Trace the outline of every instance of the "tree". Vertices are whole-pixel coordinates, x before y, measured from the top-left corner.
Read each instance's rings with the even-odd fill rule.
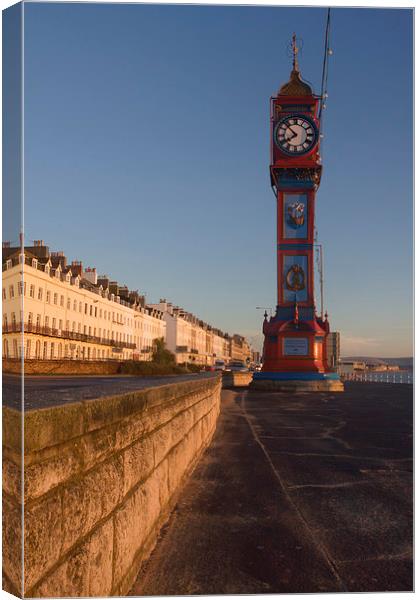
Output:
[[[156,338],[153,342],[153,351],[152,358],[153,362],[164,365],[176,364],[175,355],[166,348],[166,345],[163,337],[161,338]]]

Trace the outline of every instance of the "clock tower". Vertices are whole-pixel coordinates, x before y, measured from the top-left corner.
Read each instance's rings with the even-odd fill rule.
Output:
[[[316,193],[320,184],[322,170],[320,153],[319,116],[319,104],[322,99],[314,94],[309,84],[303,81],[298,64],[296,38],[292,37],[293,65],[289,81],[281,86],[276,96],[271,98],[271,149],[270,172],[271,184],[277,200],[277,304],[276,313],[268,319],[266,313],[263,326],[264,342],[262,371],[254,374],[252,387],[260,389],[342,391],[343,386],[337,373],[330,371],[327,363],[326,340],[329,330],[327,314],[318,315],[315,308],[314,287],[314,230]]]

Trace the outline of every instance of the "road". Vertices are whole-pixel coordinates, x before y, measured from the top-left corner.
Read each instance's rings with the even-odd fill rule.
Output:
[[[153,553],[141,570],[130,595],[221,594],[412,590],[412,385],[347,383],[344,394],[308,394],[292,395],[275,393],[223,391],[223,406],[214,440],[181,493],[176,507]]]
[[[26,376],[24,381],[25,387],[25,410],[30,410],[84,400],[97,398],[165,384],[175,382],[194,380],[201,378],[215,377],[213,372],[195,374],[152,377],[114,376],[83,376],[79,377],[43,376]],[[20,376],[14,375],[3,375],[3,405],[21,410],[21,397]]]

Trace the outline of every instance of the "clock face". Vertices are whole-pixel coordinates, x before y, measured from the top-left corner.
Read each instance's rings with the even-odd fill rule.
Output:
[[[292,156],[306,154],[313,148],[318,138],[318,131],[314,122],[308,116],[292,115],[282,119],[276,126],[274,132],[274,140],[278,148],[283,152]]]

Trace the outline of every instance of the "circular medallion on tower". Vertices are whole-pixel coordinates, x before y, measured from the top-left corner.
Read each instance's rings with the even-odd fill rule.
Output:
[[[286,275],[286,285],[289,290],[297,292],[305,289],[305,273],[301,266],[296,264],[291,266]]]
[[[314,147],[318,139],[318,129],[314,121],[306,115],[294,114],[281,119],[274,128],[274,141],[276,145],[281,151],[290,156],[299,156],[310,152]]]

